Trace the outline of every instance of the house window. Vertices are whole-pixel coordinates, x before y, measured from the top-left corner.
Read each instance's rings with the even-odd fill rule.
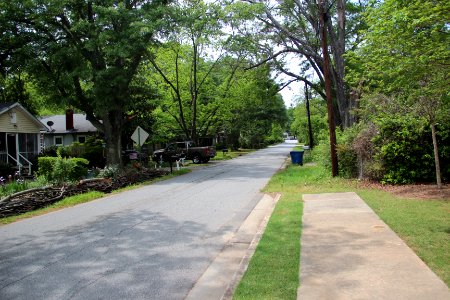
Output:
[[[86,136],[77,136],[77,141],[80,143],[85,143],[86,141]]]
[[[17,116],[16,112],[12,112],[11,114],[10,112],[10,119],[12,124],[16,124],[17,122]]]
[[[63,137],[61,136],[55,136],[54,139],[54,145],[57,146],[63,146]]]
[[[19,133],[19,142],[20,152],[23,153],[32,153],[30,154],[37,152],[37,136],[36,134],[24,133]]]

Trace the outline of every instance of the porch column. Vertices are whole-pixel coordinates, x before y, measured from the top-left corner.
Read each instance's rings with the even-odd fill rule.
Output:
[[[17,133],[15,134],[16,150],[16,160],[18,164],[19,168],[19,172],[20,170],[20,155],[19,157],[20,152],[19,137],[19,133]]]

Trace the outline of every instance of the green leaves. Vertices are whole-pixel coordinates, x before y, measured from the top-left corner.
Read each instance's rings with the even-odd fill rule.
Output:
[[[388,171],[385,177],[386,182],[400,183],[429,177],[429,153],[434,152],[437,185],[440,186],[440,178],[438,144],[434,130],[437,123],[448,119],[449,106],[448,87],[450,83],[450,66],[448,62],[450,58],[450,28],[448,24],[448,11],[450,11],[450,3],[444,0],[412,1],[386,0],[371,7],[364,16],[368,28],[363,32],[364,40],[362,47],[348,54],[347,58],[351,65],[347,78],[362,96],[361,115],[364,121],[374,122],[379,128],[383,137],[379,137],[382,146],[380,154]],[[418,135],[424,139],[423,130],[432,126],[434,149],[427,148],[424,157],[416,147]],[[415,128],[409,128],[410,124],[416,124]],[[390,105],[386,105],[387,98]],[[416,164],[419,160],[423,164]]]
[[[360,62],[363,66],[363,76],[381,90],[391,92],[420,89],[419,83],[426,78],[433,77],[442,72],[448,73],[448,67],[447,63],[450,56],[448,46],[450,42],[450,37],[446,14],[450,9],[449,1],[400,1],[388,0],[377,6],[370,8],[364,16],[369,27],[364,32],[364,45],[353,53],[361,58]],[[448,85],[449,79],[448,79],[440,85]],[[436,96],[439,96],[440,92],[436,90]]]

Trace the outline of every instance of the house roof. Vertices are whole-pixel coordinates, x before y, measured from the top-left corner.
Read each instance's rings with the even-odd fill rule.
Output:
[[[41,122],[45,124],[49,124],[46,122],[52,121],[54,125],[48,127],[50,128],[49,132],[55,134],[72,133],[76,132],[77,133],[85,133],[96,132],[98,131],[96,127],[92,125],[92,123],[86,119],[86,114],[73,114],[73,123],[74,129],[70,130],[66,130],[66,115],[55,115],[41,118]]]
[[[30,120],[36,124],[41,130],[48,130],[48,128],[37,118],[33,115],[19,103],[17,102],[12,102],[8,103],[0,103],[0,115],[4,114],[5,113],[14,108],[21,110],[24,114],[28,116]]]
[[[16,103],[11,102],[13,103],[0,103],[0,114],[4,113],[4,109],[9,109],[10,107],[11,106],[15,104]]]

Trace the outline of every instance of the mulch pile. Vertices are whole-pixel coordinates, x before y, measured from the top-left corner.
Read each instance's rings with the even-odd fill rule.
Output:
[[[440,200],[450,200],[450,183],[442,184],[442,188],[438,189],[436,184],[422,184],[394,185],[384,185],[377,182],[367,181],[362,181],[358,183],[358,187],[362,188],[366,187],[369,188],[376,188],[396,195],[403,198],[414,199],[427,200],[431,200],[435,199]]]
[[[55,186],[50,186],[39,188],[31,189],[13,194],[5,198],[0,201],[0,217],[5,217],[19,214],[35,210],[52,204],[66,197],[75,195],[91,191],[98,191],[108,193],[118,189],[129,185],[146,181],[163,176],[170,172],[163,170],[158,170],[140,169],[142,170],[128,172],[121,176],[115,179],[96,178],[83,180],[78,183],[73,185]]]

